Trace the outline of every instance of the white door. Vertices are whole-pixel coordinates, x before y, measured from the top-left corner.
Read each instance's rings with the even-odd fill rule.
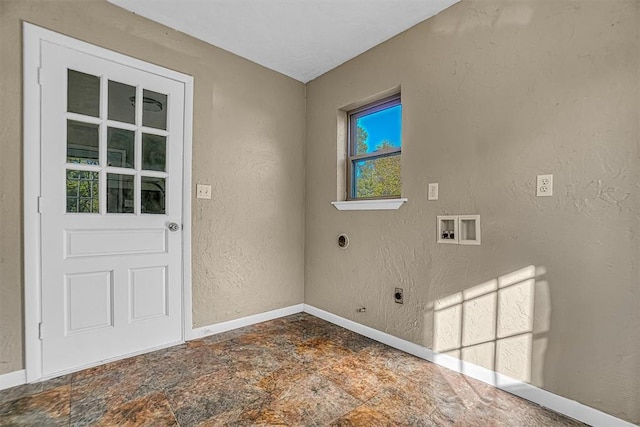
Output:
[[[182,340],[182,185],[184,106],[184,85],[172,79],[48,42],[43,42],[41,61],[41,191],[42,275],[41,279],[42,323],[41,327],[43,376],[49,376]]]

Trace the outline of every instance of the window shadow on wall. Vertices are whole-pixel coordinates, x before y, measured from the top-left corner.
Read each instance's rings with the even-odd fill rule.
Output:
[[[483,367],[516,380],[542,387],[543,362],[547,344],[546,334],[550,326],[549,285],[543,278],[546,272],[544,268],[531,265],[436,300],[434,304],[434,324],[433,349],[437,352]],[[495,377],[497,386],[506,386],[504,378]],[[464,373],[464,366],[460,363],[460,370]]]

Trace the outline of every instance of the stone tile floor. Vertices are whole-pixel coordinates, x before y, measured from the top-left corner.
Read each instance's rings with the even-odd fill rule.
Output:
[[[0,425],[117,425],[244,426],[248,425],[333,426],[577,426],[581,424],[484,384],[371,340],[307,314],[301,313],[82,371],[44,382],[0,391]]]

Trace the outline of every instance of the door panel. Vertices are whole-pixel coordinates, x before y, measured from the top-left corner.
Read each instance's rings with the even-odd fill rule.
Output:
[[[130,287],[131,291],[130,298],[130,321],[138,321],[167,315],[167,267],[165,266],[147,268],[130,270]]]
[[[182,337],[182,232],[167,230],[170,223],[182,224],[182,183],[184,108],[184,83],[44,41],[42,51],[42,183],[43,212],[41,216],[42,236],[42,270],[43,374],[47,376],[180,341]]]
[[[95,329],[113,326],[113,278],[111,270],[102,272],[71,274],[65,275],[66,282],[64,306],[66,324],[65,331],[67,335]]]
[[[167,246],[168,230],[165,228],[157,229],[139,229],[135,230],[125,229],[101,230],[66,230],[67,240],[66,258],[89,256],[108,255],[123,255],[144,254],[163,253],[167,251]]]

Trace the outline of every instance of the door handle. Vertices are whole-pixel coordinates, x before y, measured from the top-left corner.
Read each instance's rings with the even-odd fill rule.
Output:
[[[181,228],[180,227],[177,223],[173,222],[168,224],[168,229],[173,232],[177,231]]]

